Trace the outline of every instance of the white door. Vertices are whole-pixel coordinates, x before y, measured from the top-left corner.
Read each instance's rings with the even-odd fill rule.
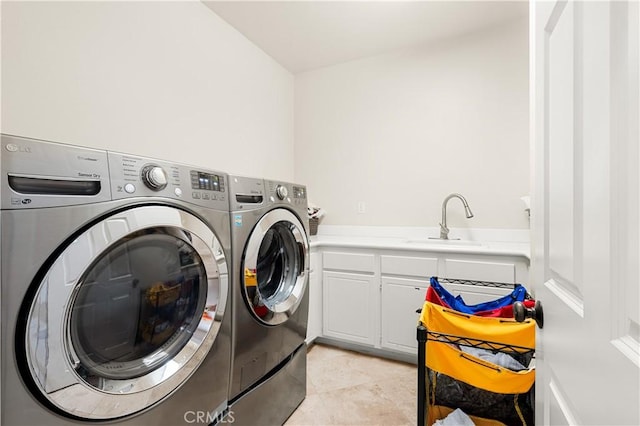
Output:
[[[638,57],[639,45],[639,3],[634,0],[610,2],[547,1],[531,3],[531,24],[532,140],[534,144],[534,208],[532,212],[532,282],[536,297],[544,306],[544,327],[537,335],[536,423],[547,425],[585,424],[604,425],[640,425],[640,349],[639,280],[640,271],[638,202],[640,198],[638,132],[639,112],[638,108],[639,90]]]

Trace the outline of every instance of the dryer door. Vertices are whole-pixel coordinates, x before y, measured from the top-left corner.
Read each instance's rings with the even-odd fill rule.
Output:
[[[123,417],[145,409],[164,398],[181,385],[197,368],[215,341],[225,307],[228,281],[227,264],[221,245],[212,230],[199,218],[185,211],[167,206],[141,206],[114,214],[94,224],[63,248],[39,283],[29,311],[25,332],[25,353],[31,377],[47,400],[65,414],[81,419],[109,419]]]
[[[253,230],[246,245],[242,264],[244,294],[248,306],[255,318],[266,325],[276,325],[284,323],[297,309],[305,293],[308,276],[309,242],[304,226],[296,216],[288,210],[280,208],[270,211],[261,218]]]

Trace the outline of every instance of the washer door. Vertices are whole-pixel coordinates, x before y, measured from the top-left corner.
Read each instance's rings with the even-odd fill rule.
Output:
[[[274,209],[263,216],[253,230],[246,245],[242,268],[244,293],[247,304],[255,318],[267,325],[276,325],[284,323],[296,310],[302,300],[306,287],[308,271],[308,238],[303,225],[295,215],[286,209]]]
[[[63,249],[39,284],[26,324],[26,356],[32,378],[48,401],[68,415],[85,419],[109,419],[123,417],[145,409],[164,398],[181,385],[197,368],[213,344],[225,309],[228,282],[227,265],[221,245],[211,229],[197,217],[179,209],[166,206],[143,206],[117,213],[93,225]]]

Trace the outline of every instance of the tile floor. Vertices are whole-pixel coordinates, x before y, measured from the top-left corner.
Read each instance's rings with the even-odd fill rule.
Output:
[[[286,426],[331,425],[386,425],[416,425],[416,390],[417,374],[415,365],[379,358],[328,346],[315,344],[309,349],[307,361],[307,397],[284,425]]]

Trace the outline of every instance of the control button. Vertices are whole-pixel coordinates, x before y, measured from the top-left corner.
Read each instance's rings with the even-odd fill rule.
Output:
[[[291,200],[288,196],[287,198],[287,202],[290,203],[291,203]]]
[[[212,194],[211,199],[213,200],[217,200],[217,196],[216,194]]]
[[[270,196],[270,200],[271,202],[275,202],[275,198],[272,196]]]
[[[181,189],[182,188],[175,188],[174,191],[175,195],[179,197],[181,197],[183,193]]]
[[[160,191],[166,187],[168,182],[166,172],[160,166],[154,165],[146,165],[142,170],[141,175],[142,179],[146,186],[155,191]]]
[[[281,200],[284,200],[288,195],[288,191],[286,187],[281,185],[278,185],[276,188],[276,193],[277,197]]]
[[[134,193],[136,189],[135,185],[131,183],[127,183],[124,187],[125,192],[130,193],[128,194]]]
[[[193,192],[192,194],[192,198],[196,199],[200,199],[200,193],[198,192]]]
[[[203,193],[202,195],[202,199],[205,200],[209,200],[210,198],[209,194],[207,193]]]

